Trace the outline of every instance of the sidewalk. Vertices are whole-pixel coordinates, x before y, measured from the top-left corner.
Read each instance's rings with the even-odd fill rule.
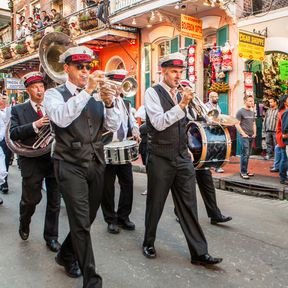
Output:
[[[279,173],[271,173],[270,168],[273,164],[273,160],[265,160],[260,156],[251,156],[249,163],[249,172],[256,175],[247,180],[242,179],[239,174],[240,164],[240,157],[236,156],[232,156],[229,163],[227,163],[223,168],[225,173],[217,173],[213,170],[213,177],[216,188],[255,196],[283,199],[288,196],[288,187],[279,183]],[[145,173],[145,168],[143,164],[140,155],[139,159],[133,163],[133,171],[136,172]]]

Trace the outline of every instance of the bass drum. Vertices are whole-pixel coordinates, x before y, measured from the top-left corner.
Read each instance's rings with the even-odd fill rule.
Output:
[[[217,124],[209,125],[203,122],[188,122],[187,129],[188,147],[190,151],[193,155],[194,159],[193,163],[195,168],[208,168],[212,167],[219,168],[224,166],[229,160],[231,152],[231,140],[228,128],[223,127]]]

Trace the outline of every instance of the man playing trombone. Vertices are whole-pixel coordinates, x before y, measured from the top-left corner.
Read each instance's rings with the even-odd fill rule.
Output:
[[[146,90],[145,97],[145,107],[147,115],[148,145],[147,174],[148,180],[145,222],[145,233],[143,245],[143,254],[148,258],[156,258],[156,251],[154,245],[156,234],[157,226],[160,219],[169,190],[171,189],[173,199],[176,211],[190,251],[191,259],[191,263],[196,264],[216,264],[221,262],[222,258],[215,258],[208,254],[207,243],[203,232],[198,222],[195,180],[195,172],[191,157],[188,152],[186,130],[186,108],[194,97],[191,89],[186,86],[183,90],[182,96],[177,92],[177,88],[181,79],[184,65],[184,56],[180,53],[173,53],[164,58],[160,63],[163,80],[157,85]]]
[[[19,165],[21,170],[22,182],[22,192],[20,204],[20,220],[19,233],[22,240],[27,240],[29,236],[31,218],[35,211],[37,205],[40,201],[42,197],[41,191],[43,180],[45,180],[47,196],[47,205],[45,218],[44,235],[47,245],[52,251],[56,252],[60,249],[60,245],[58,241],[58,221],[60,209],[60,195],[58,191],[51,158],[49,150],[46,154],[36,157],[28,157],[24,154],[19,156]],[[13,106],[11,112],[10,137],[12,141],[21,141],[22,145],[33,146],[39,134],[45,125],[49,125],[49,119],[45,114],[45,110],[42,104],[44,97],[44,93],[45,89],[43,75],[39,72],[31,72],[23,76],[24,85],[26,86],[26,90],[29,95],[30,100],[24,103]]]
[[[94,220],[102,198],[103,180],[105,165],[102,137],[103,127],[113,132],[117,130],[121,122],[119,112],[114,106],[114,96],[116,92],[112,87],[104,83],[104,72],[96,71],[90,74],[93,51],[85,46],[68,48],[60,57],[59,63],[63,63],[64,70],[68,77],[67,83],[46,91],[44,105],[54,128],[55,137],[52,155],[55,162],[55,173],[59,188],[65,203],[69,221],[70,231],[63,243],[61,249],[56,258],[56,262],[64,267],[67,275],[74,278],[83,275],[83,288],[96,288],[102,287],[102,278],[95,272],[95,264],[90,233],[90,227]],[[101,83],[100,93],[93,93],[97,87]]]

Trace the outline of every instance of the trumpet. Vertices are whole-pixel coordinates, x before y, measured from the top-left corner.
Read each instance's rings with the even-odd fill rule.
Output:
[[[138,87],[138,84],[136,79],[132,77],[126,77],[122,82],[114,81],[116,80],[103,79],[103,83],[116,86],[118,90],[119,89],[120,89],[122,94],[125,96],[123,97],[133,97],[136,95]]]

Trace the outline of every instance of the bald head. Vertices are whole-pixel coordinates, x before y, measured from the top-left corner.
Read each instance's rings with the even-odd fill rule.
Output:
[[[218,101],[219,97],[217,92],[211,91],[209,94],[209,101],[214,104],[216,104],[214,105],[218,104]]]

